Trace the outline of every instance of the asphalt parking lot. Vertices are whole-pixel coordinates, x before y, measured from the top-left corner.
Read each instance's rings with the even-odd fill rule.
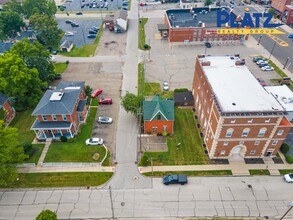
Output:
[[[123,8],[128,9],[128,6],[124,4],[122,6],[123,2],[127,2],[127,0],[84,0],[84,2],[81,1],[83,0],[66,0],[68,1],[63,4],[66,8],[65,7],[65,11],[114,11],[120,9],[118,8]],[[89,3],[96,4],[96,7],[89,8]],[[101,7],[102,4],[103,6],[106,2],[108,3],[108,7]],[[84,3],[85,6],[83,8],[81,7]]]
[[[58,19],[57,21],[58,23],[58,27],[61,29],[65,32],[73,32],[74,36],[66,36],[64,35],[60,42],[60,44],[66,40],[68,40],[72,41],[75,46],[79,48],[83,46],[85,44],[91,44],[93,43],[95,39],[93,38],[87,38],[87,36],[91,27],[94,26],[100,27],[101,23],[101,20],[97,19],[93,20],[71,19],[70,20],[79,24],[79,27],[73,27],[69,24],[68,24],[64,22],[68,19]]]

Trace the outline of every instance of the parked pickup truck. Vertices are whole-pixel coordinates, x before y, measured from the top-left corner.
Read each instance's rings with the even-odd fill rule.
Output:
[[[183,185],[187,183],[188,182],[187,177],[187,175],[181,174],[171,174],[173,175],[168,175],[163,177],[163,184],[167,185],[172,184],[179,184]]]

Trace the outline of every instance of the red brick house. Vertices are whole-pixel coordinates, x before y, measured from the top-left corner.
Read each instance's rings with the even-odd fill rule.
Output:
[[[46,140],[47,138],[58,139],[62,136],[66,136],[68,138],[72,138],[77,134],[79,126],[86,121],[86,119],[89,109],[87,105],[87,95],[86,97],[84,82],[62,82],[58,84],[55,90],[47,90],[35,109],[31,115],[37,117],[31,128],[35,133],[37,139],[42,140]]]
[[[282,105],[277,101],[273,94],[264,89],[242,61],[238,57],[230,56],[223,56],[219,57],[202,55],[197,57],[192,91],[195,101],[195,107],[200,124],[199,126],[210,158],[229,158],[232,156],[239,156],[247,158],[254,158],[275,156],[290,130],[292,125],[286,117],[286,111]]]
[[[3,112],[4,110],[4,116],[3,120],[4,120],[6,126],[8,126],[15,116],[15,110],[12,106],[10,102],[10,98],[7,96],[1,93],[0,94],[0,108]]]
[[[173,132],[174,118],[174,101],[172,100],[166,100],[168,101],[162,100],[161,96],[155,95],[152,100],[148,101],[143,101],[143,111],[144,129],[144,133],[153,134],[163,133],[166,132],[170,134],[174,133]]]

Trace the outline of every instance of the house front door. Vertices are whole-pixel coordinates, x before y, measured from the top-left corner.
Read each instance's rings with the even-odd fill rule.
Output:
[[[156,134],[157,132],[157,127],[153,127],[153,133]]]

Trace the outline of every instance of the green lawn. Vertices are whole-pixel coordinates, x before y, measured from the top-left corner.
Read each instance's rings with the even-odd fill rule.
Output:
[[[85,143],[86,139],[90,138],[91,136],[93,126],[97,111],[97,108],[91,108],[90,113],[87,119],[87,123],[82,126],[81,133],[77,135],[72,143],[68,142],[63,143],[59,142],[52,143],[49,148],[48,152],[45,158],[45,162],[100,162],[103,158],[105,154],[105,149],[101,146],[86,146]],[[92,157],[94,153],[99,153],[100,157],[98,161],[93,160]],[[109,165],[109,160],[108,159],[102,164],[106,166]],[[108,152],[108,157],[109,159],[110,152]],[[98,101],[93,101],[92,105],[93,104]]]
[[[191,109],[185,109],[175,108],[174,134],[168,137],[167,136],[168,152],[147,152],[143,153],[149,158],[152,157],[154,165],[177,165],[200,164],[208,164],[208,157],[204,153],[204,148],[203,150],[201,139],[198,132],[194,118],[194,115]],[[177,143],[181,143],[181,144],[177,150]]]
[[[270,174],[269,170],[264,169],[260,169],[258,170],[249,170],[250,175],[270,175]]]
[[[37,164],[38,161],[45,145],[46,144],[34,144],[32,145],[35,151],[35,153],[29,158],[25,159],[24,163],[33,163]]]
[[[144,76],[144,65],[143,63],[139,63],[138,66],[138,89],[137,94],[143,94],[144,87],[145,83]]]
[[[57,73],[62,73],[67,69],[68,65],[66,62],[64,63],[55,63],[54,66],[54,72]]]
[[[55,187],[72,187],[93,186],[97,186],[105,183],[112,177],[113,173],[107,172],[81,172],[83,173],[77,172],[71,173],[25,173],[19,174],[19,181],[9,185],[7,188],[32,188]]]
[[[73,49],[68,53],[62,52],[61,54],[65,56],[74,57],[89,57],[94,55],[99,42],[101,37],[103,33],[103,26],[101,25],[97,36],[93,44],[89,44],[82,46],[84,47],[79,48],[73,47]]]
[[[28,110],[21,112],[16,112],[16,116],[15,117],[11,123],[10,126],[18,129],[18,135],[19,133],[18,139],[20,143],[30,142],[30,144],[33,140],[35,136],[35,133],[32,131],[30,129],[35,119],[35,117],[32,117],[31,114],[33,111],[33,109],[28,109]]]
[[[223,176],[232,175],[232,171],[230,170],[212,170],[208,171],[175,171],[157,172],[153,172],[153,175],[151,172],[143,173],[141,173],[145,176],[161,177],[166,175],[173,174],[185,174],[189,176]]]
[[[138,44],[139,49],[144,50],[145,50],[144,45],[146,44],[146,40],[145,29],[144,27],[148,20],[148,18],[140,18],[139,25],[139,41],[138,39],[139,46]]]
[[[283,169],[285,170],[279,170],[280,174],[283,175],[290,173],[293,173],[293,169],[287,169],[289,170]]]

